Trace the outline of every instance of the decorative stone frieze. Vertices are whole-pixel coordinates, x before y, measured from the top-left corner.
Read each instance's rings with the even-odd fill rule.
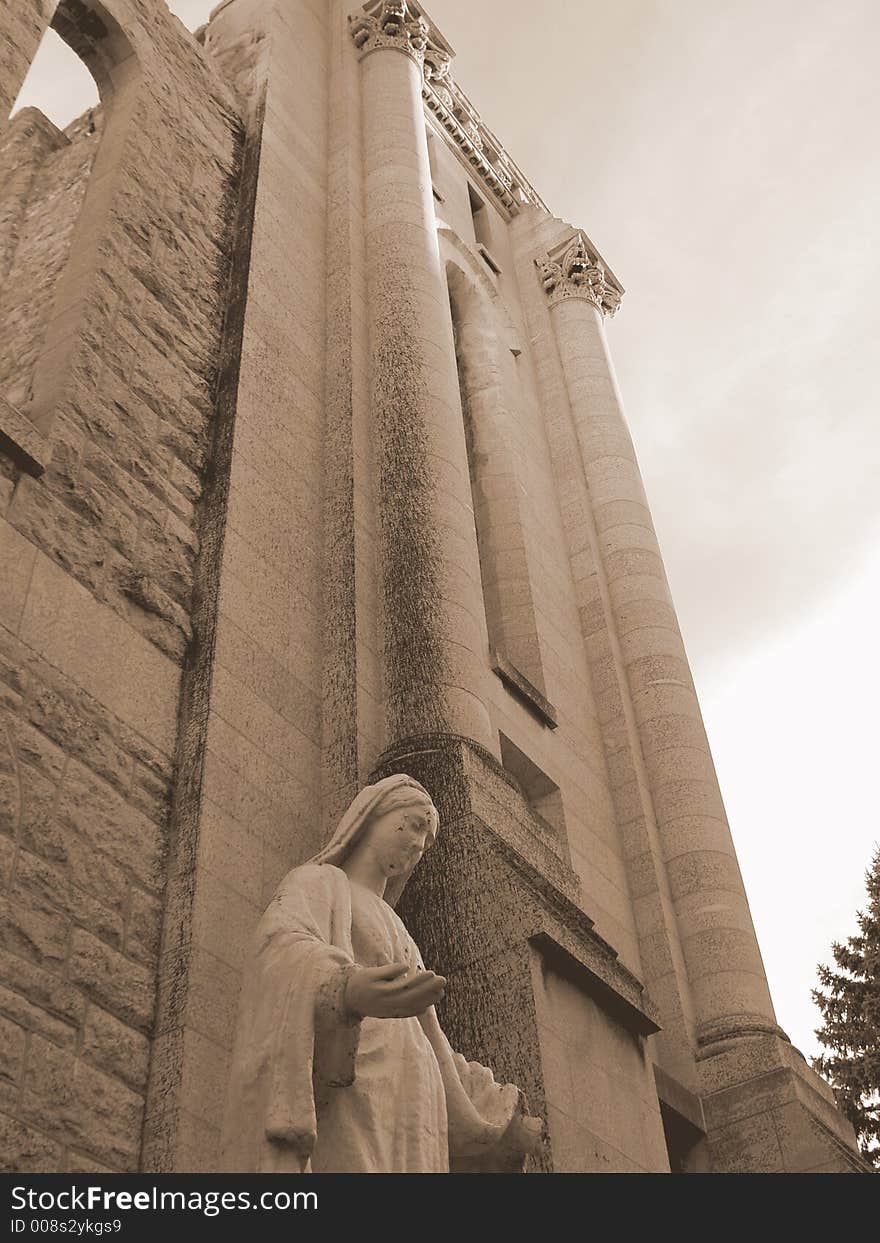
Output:
[[[559,259],[548,258],[535,260],[541,282],[552,306],[565,299],[576,298],[588,301],[598,308],[604,315],[613,316],[619,308],[623,291],[609,274],[598,255],[592,255],[582,235],[578,234],[570,243]]]
[[[523,204],[532,204],[546,211],[545,205],[504,150],[500,143],[484,124],[471,103],[448,75],[448,62],[437,67],[429,51],[425,58],[425,73],[422,92],[425,104],[459,149],[469,165],[486,187],[513,216]]]

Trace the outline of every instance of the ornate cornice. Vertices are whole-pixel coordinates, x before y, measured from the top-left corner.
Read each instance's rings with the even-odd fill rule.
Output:
[[[426,107],[471,171],[511,216],[523,205],[531,204],[547,212],[547,207],[497,139],[483,122],[476,109],[451,76],[450,68],[454,52],[425,11],[424,6],[414,0],[368,0],[362,12],[349,17],[351,35],[362,56],[380,48],[396,48],[411,56],[423,70],[422,95]]]
[[[614,277],[609,273],[598,254],[591,253],[585,236],[579,232],[567,245],[559,257],[554,258],[552,254],[545,259],[535,259],[541,283],[552,306],[568,299],[581,299],[589,302],[600,310],[602,314],[611,317],[616,313],[620,306],[623,290]]]
[[[381,4],[368,6],[374,11],[365,11],[349,16],[350,32],[361,57],[378,49],[389,48],[401,51],[409,55],[422,67],[429,39],[429,24],[424,18],[411,12],[406,0],[382,0]]]
[[[449,75],[450,57],[429,47],[425,54],[424,65],[423,97],[426,105],[476,174],[510,214],[516,214],[522,204],[531,204],[547,211],[546,206],[522,173],[510,158],[499,141],[483,122],[479,114],[465,94]]]

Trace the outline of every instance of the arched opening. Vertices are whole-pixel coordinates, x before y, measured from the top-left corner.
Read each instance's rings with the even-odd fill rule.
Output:
[[[140,70],[130,42],[105,7],[94,0],[61,0],[21,89],[0,146],[0,397],[10,415],[43,434],[48,430],[80,327],[81,311],[88,291],[93,257],[103,231],[112,178],[105,176],[118,156],[118,138],[127,128]]]
[[[79,55],[50,27],[45,33],[10,113],[11,120],[23,109],[37,108],[55,127],[62,131],[79,117],[99,105],[99,93],[95,79]]]

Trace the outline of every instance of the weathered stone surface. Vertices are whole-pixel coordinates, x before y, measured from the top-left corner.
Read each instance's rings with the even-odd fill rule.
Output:
[[[4,1017],[0,1016],[0,1081],[9,1084],[17,1084],[22,1071],[26,1036],[24,1028]]]
[[[21,624],[22,639],[49,662],[67,670],[87,691],[167,754],[173,749],[175,707],[179,669],[108,608],[99,603],[91,592],[46,558],[37,559]],[[116,652],[113,663],[102,659],[100,652]],[[79,639],[89,633],[91,642],[84,646]]]
[[[57,782],[61,777],[67,762],[67,756],[64,751],[38,730],[22,720],[13,720],[10,726],[13,743],[19,763],[32,766],[52,782]]]
[[[83,1060],[46,1042],[39,1037],[33,1037],[23,1087],[21,1108],[23,1117],[61,1142],[77,1148],[118,1170],[136,1169],[139,1127],[143,1109],[143,1099],[117,1080],[92,1068]]]
[[[36,557],[36,549],[6,522],[0,519],[0,579],[5,583],[0,610],[0,623],[15,631],[19,626]]]
[[[146,968],[109,947],[87,932],[77,929],[73,933],[68,971],[70,980],[78,986],[90,997],[139,1030],[147,1031],[151,1025],[154,1003],[154,977]]]
[[[147,1039],[107,1012],[90,1004],[86,1017],[83,1033],[82,1056],[99,1069],[120,1079],[137,1092],[145,1089],[148,1069],[149,1043]]]
[[[37,686],[28,706],[28,718],[71,757],[89,765],[100,776],[123,792],[129,783],[132,761],[124,747],[118,744],[111,733],[77,708],[76,704],[58,692],[44,686]]]
[[[53,906],[42,901],[35,901],[24,904],[0,897],[0,948],[28,957],[41,965],[57,966],[66,960],[69,933],[67,920]]]
[[[155,824],[125,801],[109,787],[77,764],[73,764],[60,791],[57,810],[58,820],[65,827],[76,832],[95,849],[104,851],[149,889],[156,890],[161,884],[164,844],[161,832]]]
[[[154,965],[158,958],[161,939],[162,907],[158,900],[133,886],[130,891],[129,910],[125,934],[125,949],[127,954],[149,965]]]
[[[43,1133],[0,1111],[0,1173],[53,1173],[59,1170],[61,1163],[62,1146]]]
[[[47,910],[55,909],[75,923],[84,925],[112,944],[122,942],[122,917],[69,882],[69,876],[28,851],[20,851],[16,861],[14,884],[10,890],[10,898],[24,906],[44,905]]]
[[[4,986],[0,985],[0,1013],[12,1019],[24,1029],[36,1031],[59,1046],[69,1046],[75,1042],[77,1035],[77,1028],[70,1023],[55,1017],[40,1005],[29,1000],[20,993]],[[84,1010],[84,1006],[71,988],[70,992],[74,1000],[74,1010],[78,1012]],[[61,981],[57,981],[58,986],[64,987]]]
[[[34,770],[23,768],[17,771],[6,787],[10,795],[5,803],[4,818],[9,833],[20,833],[20,842],[49,859],[63,858],[55,841],[53,830],[54,826],[53,810],[57,787]]]
[[[81,1022],[85,1007],[83,999],[76,989],[58,975],[37,965],[28,959],[0,950],[0,972],[9,989],[49,1016],[55,1016],[74,1026]],[[17,1012],[12,1011],[11,1016],[20,1022]]]
[[[0,890],[5,889],[10,881],[16,853],[16,846],[14,841],[7,837],[0,837]],[[2,782],[0,782],[0,790],[2,790]]]
[[[42,161],[35,159],[29,199],[47,202],[49,213],[24,212],[18,223],[16,243],[4,291],[0,298],[0,310],[8,335],[0,366],[0,378],[4,390],[13,402],[26,400],[30,394],[34,369],[41,352],[52,311],[52,300],[57,279],[67,260],[76,219],[82,204],[90,170],[98,147],[97,134],[93,126],[91,134],[86,127],[80,142],[74,143],[58,133],[56,150],[46,153]],[[30,281],[30,297],[22,299],[19,281]]]

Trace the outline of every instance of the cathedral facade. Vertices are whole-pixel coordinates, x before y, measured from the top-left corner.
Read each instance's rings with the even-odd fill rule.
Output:
[[[440,836],[405,890],[400,911],[430,967],[449,979],[439,1017],[455,1047],[523,1088],[546,1133],[531,1172],[842,1172],[863,1168],[832,1093],[778,1028],[705,732],[605,337],[624,290],[587,232],[554,217],[455,79],[454,51],[420,4],[402,0],[224,0],[194,37],[155,0],[0,0],[0,114],[4,119],[50,24],[93,72],[102,103],[62,132],[36,109],[20,110],[0,131],[0,906],[0,1168],[27,1171],[215,1171],[245,956],[258,918],[285,872],[318,851],[363,783],[404,771],[428,788],[441,814]]]

